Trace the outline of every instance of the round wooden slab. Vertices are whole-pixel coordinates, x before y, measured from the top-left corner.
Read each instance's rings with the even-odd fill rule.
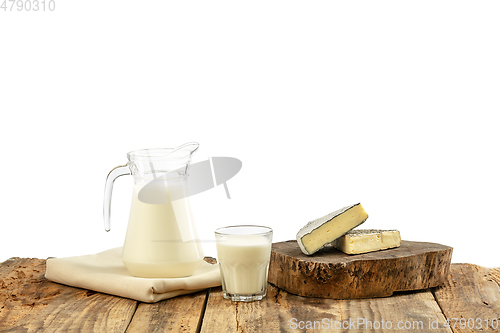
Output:
[[[274,285],[290,293],[302,296],[338,299],[384,297],[392,295],[394,291],[401,291],[425,289],[438,286],[444,282],[449,270],[452,253],[451,247],[433,243],[402,241],[401,247],[363,254],[351,255],[346,254],[329,245],[313,255],[308,256],[302,253],[296,240],[272,244],[268,281]]]

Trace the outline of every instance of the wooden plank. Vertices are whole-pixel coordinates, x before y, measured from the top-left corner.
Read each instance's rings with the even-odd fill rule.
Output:
[[[38,331],[57,332],[124,332],[131,320],[137,305],[136,301],[54,283],[45,278],[45,260],[12,258],[0,264],[0,332],[34,332]]]
[[[346,320],[351,319],[355,321],[360,320],[360,327],[351,328],[348,332],[391,332],[395,331],[418,332],[425,332],[448,333],[453,332],[448,328],[444,327],[445,319],[430,290],[415,292],[399,292],[390,297],[385,298],[363,299],[346,300],[342,301],[342,317]]]
[[[303,254],[296,241],[286,241],[272,244],[268,281],[278,287],[296,295],[314,297],[341,299],[384,297],[390,296],[395,291],[421,290],[441,285],[448,274],[451,260],[452,248],[447,246],[433,243],[402,241],[400,247],[385,250],[353,255],[346,254],[332,246],[327,246],[310,257]]]
[[[230,301],[223,298],[221,288],[211,289],[202,325],[201,332],[250,332],[254,331],[275,332],[310,332],[314,331],[335,332],[343,331],[356,332],[389,332],[397,330],[402,331],[430,331],[438,333],[451,333],[450,329],[443,327],[445,319],[431,292],[431,291],[395,293],[392,297],[371,299],[340,300],[303,297],[290,294],[269,284],[267,296],[261,301],[247,303]],[[436,327],[428,328],[434,321],[437,321]]]
[[[152,304],[141,304],[137,306],[137,301],[57,284],[45,279],[45,260],[14,258],[0,264],[0,332],[123,332],[128,328],[127,332],[198,331],[205,301],[207,304],[201,326],[203,332],[287,331],[294,332],[309,331],[390,332],[398,329],[397,325],[407,325],[406,331],[450,332],[500,332],[500,327],[491,327],[492,321],[500,322],[500,269],[490,269],[468,264],[452,264],[450,273],[443,286],[420,292],[400,292],[386,298],[339,300],[296,296],[270,285],[265,300],[250,303],[234,302],[223,299],[221,288],[213,288],[207,300],[205,291]],[[445,315],[449,319],[458,318],[454,330],[443,326]],[[462,327],[460,319],[476,319],[475,328]],[[477,318],[482,320],[482,331],[478,325]],[[487,318],[489,326],[485,327]]]
[[[235,302],[223,299],[221,287],[217,288],[211,288],[206,306],[202,324],[201,327],[201,332],[206,332],[210,333],[215,332],[221,333],[226,332],[237,332],[238,323],[236,322],[237,316],[237,307]]]
[[[200,320],[204,310],[208,291],[200,291],[200,292],[170,299],[151,304],[147,303],[140,303],[130,324],[126,332],[128,333],[139,332],[197,332],[201,323]]]
[[[186,332],[199,332],[202,317],[207,303],[209,289],[195,293],[181,296],[154,303],[140,303],[126,332],[128,333],[139,332],[169,332],[173,331]],[[217,264],[216,259],[211,257],[204,257],[205,261],[212,264]]]
[[[444,285],[433,289],[434,296],[446,317],[450,320],[450,324],[454,333],[461,332],[500,332],[500,269],[490,269],[475,265],[469,264],[453,264],[450,269],[450,273]]]

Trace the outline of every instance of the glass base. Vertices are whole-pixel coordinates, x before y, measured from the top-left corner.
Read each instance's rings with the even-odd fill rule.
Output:
[[[229,299],[233,301],[240,301],[245,302],[258,301],[263,299],[266,295],[266,291],[263,291],[259,293],[253,294],[244,294],[246,295],[236,294],[230,293],[226,291],[223,291],[223,296],[225,299]]]

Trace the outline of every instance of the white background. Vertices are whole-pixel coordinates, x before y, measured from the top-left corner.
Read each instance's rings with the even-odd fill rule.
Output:
[[[0,165],[1,187],[0,226],[0,262],[10,257],[62,257],[100,252],[123,244],[132,192],[132,177],[121,177],[116,181],[112,211],[112,231],[105,233],[102,220],[102,205],[105,176],[113,167],[126,163],[126,152],[142,148],[173,147],[192,140],[201,144],[193,162],[213,156],[233,156],[244,162],[241,172],[227,183],[232,199],[227,200],[222,185],[191,199],[206,255],[216,256],[212,231],[221,225],[260,224],[274,228],[274,241],[290,240],[305,223],[347,205],[361,202],[370,216],[364,228],[398,228],[405,240],[436,242],[454,247],[453,262],[467,262],[492,267],[500,266],[498,255],[500,184],[499,172],[500,50],[500,4],[496,1],[205,1],[56,0],[55,12],[0,12]]]

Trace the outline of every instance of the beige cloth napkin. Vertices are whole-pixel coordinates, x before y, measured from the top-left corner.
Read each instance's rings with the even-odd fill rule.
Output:
[[[76,287],[87,289],[133,299],[143,302],[151,303],[181,295],[196,292],[208,288],[222,285],[218,264],[213,265],[205,262],[192,276],[181,278],[140,278],[132,276],[125,267],[121,258],[122,247],[108,250],[97,254],[63,258],[49,258],[46,263],[46,278],[52,281]]]

